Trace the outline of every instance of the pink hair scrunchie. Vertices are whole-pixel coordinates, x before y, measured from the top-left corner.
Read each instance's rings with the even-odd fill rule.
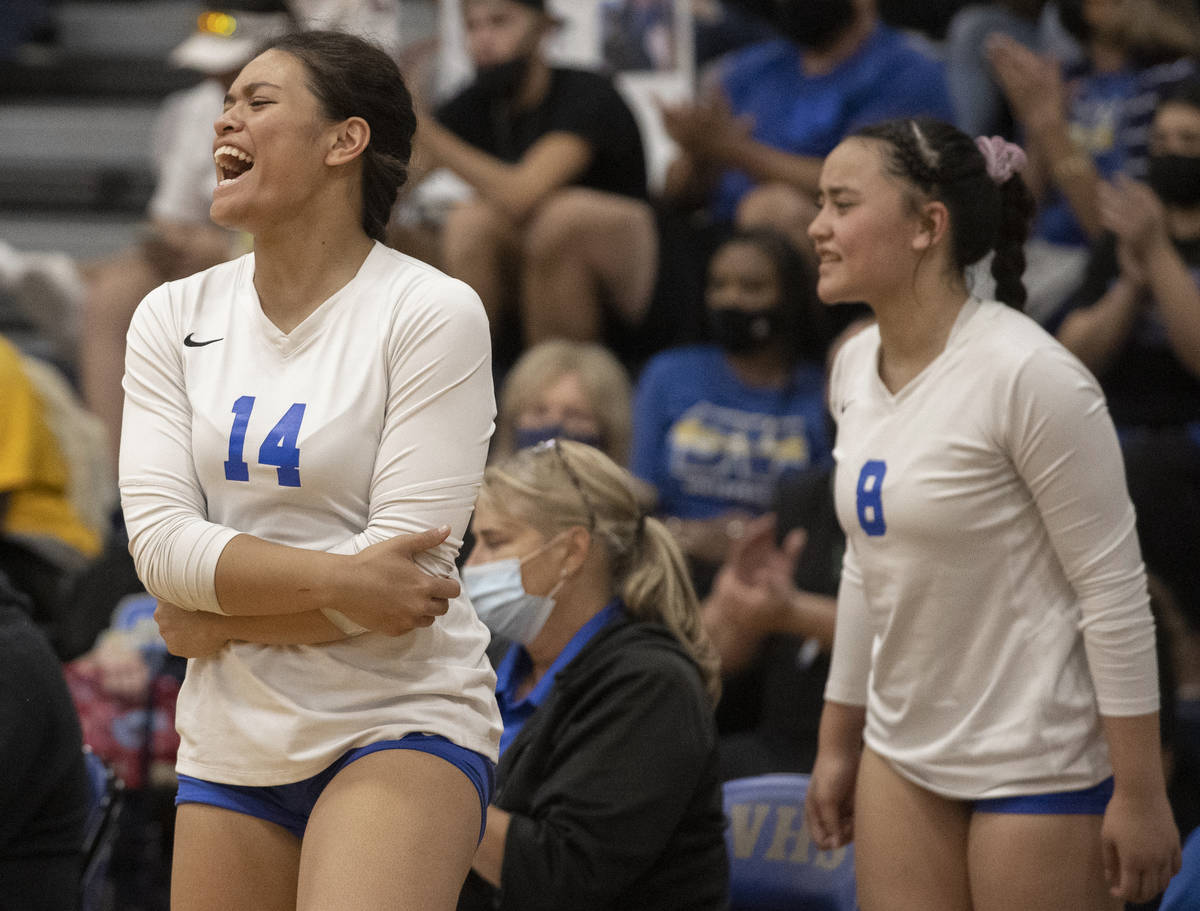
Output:
[[[1002,185],[1015,173],[1021,172],[1027,164],[1027,157],[1023,149],[999,136],[986,137],[980,136],[975,139],[975,143],[983,155],[985,160],[987,173],[995,184]]]

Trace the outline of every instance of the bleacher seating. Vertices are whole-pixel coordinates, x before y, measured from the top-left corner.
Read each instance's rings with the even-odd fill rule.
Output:
[[[790,911],[801,908],[811,911],[856,911],[853,846],[823,852],[809,839],[804,820],[804,805],[809,779],[808,774],[780,773],[730,780],[723,785],[724,807],[728,824],[726,838],[730,862],[731,911]]]
[[[191,31],[194,18],[203,5],[193,0],[123,0],[116,2],[69,0],[53,7],[51,27],[0,63],[0,237],[22,250],[59,250],[81,258],[107,254],[128,244],[152,192],[154,182],[150,138],[155,112],[166,94],[194,83],[198,76],[172,67],[166,61],[167,52]]]

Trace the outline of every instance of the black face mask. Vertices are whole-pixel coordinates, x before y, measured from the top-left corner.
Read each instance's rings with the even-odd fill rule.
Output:
[[[1166,205],[1189,208],[1200,206],[1200,157],[1179,155],[1151,155],[1148,162],[1147,182]]]
[[[829,46],[855,22],[856,12],[852,0],[776,0],[777,11],[775,17],[777,27],[784,36],[805,49],[822,50]]]
[[[521,55],[511,60],[496,64],[476,67],[475,84],[488,97],[507,100],[513,98],[519,90],[529,70],[533,58],[529,55]]]
[[[708,314],[709,329],[713,341],[730,354],[751,354],[763,349],[778,337],[783,315],[782,309],[778,307],[759,311],[747,311],[736,308],[725,307],[710,310]]]

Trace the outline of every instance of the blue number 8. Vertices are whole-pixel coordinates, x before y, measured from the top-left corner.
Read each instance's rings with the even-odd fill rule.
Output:
[[[885,462],[880,460],[869,460],[863,464],[859,477],[856,491],[857,513],[861,526],[868,536],[883,536],[887,530],[884,518],[882,499],[882,484],[887,467]]]

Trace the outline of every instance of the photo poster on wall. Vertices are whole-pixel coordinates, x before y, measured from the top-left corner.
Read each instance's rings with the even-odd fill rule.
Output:
[[[548,8],[563,24],[546,43],[547,58],[557,64],[609,72],[639,121],[646,152],[650,189],[659,190],[675,150],[662,125],[657,102],[677,103],[693,98],[695,82],[694,47],[691,0],[550,0]],[[447,98],[469,81],[473,72],[467,54],[459,0],[439,0],[439,31],[440,47],[437,88],[440,97]]]

